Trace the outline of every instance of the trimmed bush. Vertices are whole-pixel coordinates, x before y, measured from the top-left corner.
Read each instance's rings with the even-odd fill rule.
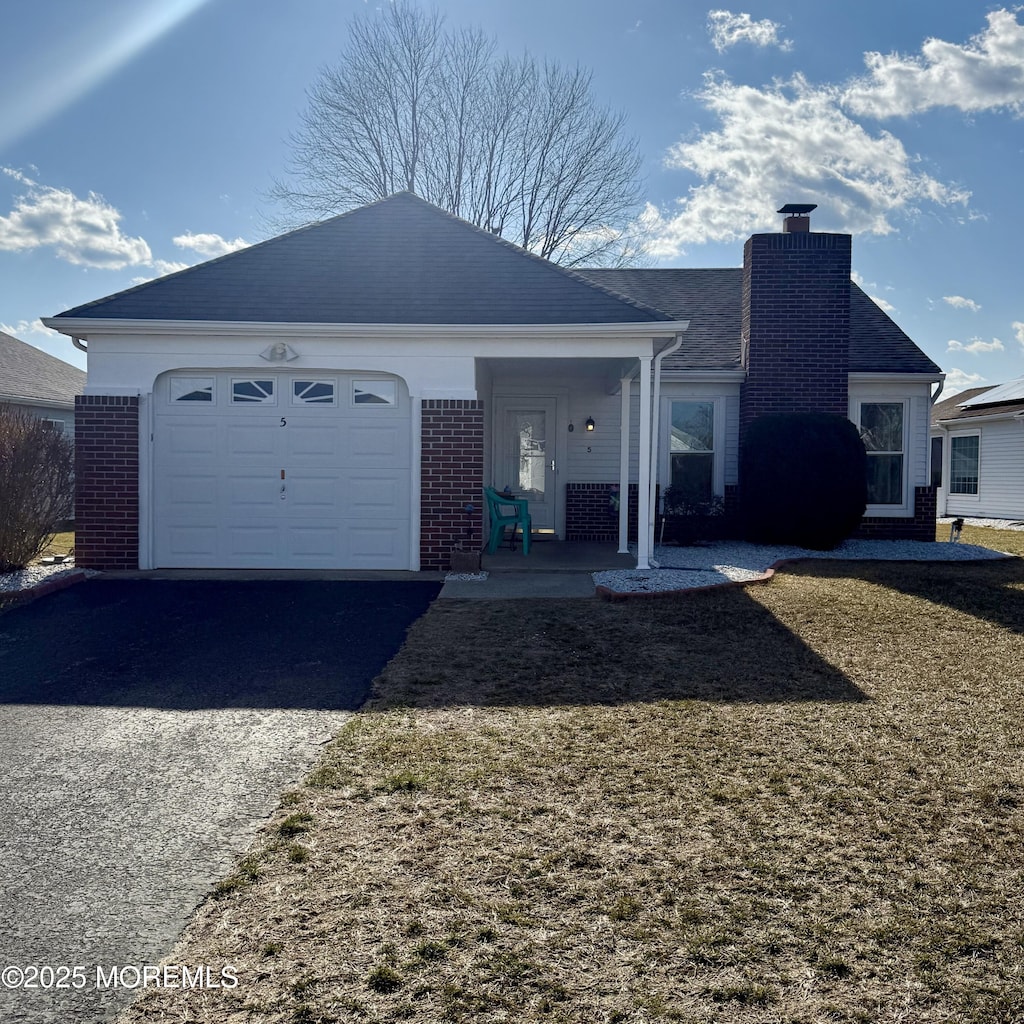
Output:
[[[866,451],[854,424],[842,416],[820,413],[796,413],[764,416],[753,421],[748,429],[741,455],[740,497],[744,536],[757,543],[793,544],[816,550],[832,550],[856,529],[866,509]]]
[[[21,569],[40,554],[52,538],[59,523],[71,517],[73,509],[73,474],[74,452],[72,440],[23,408],[0,404],[0,572]]]
[[[719,495],[703,501],[692,501],[683,490],[669,487],[662,494],[663,511],[659,528],[656,535],[659,543],[673,543],[681,545],[701,544],[726,538],[729,534],[731,525],[727,516],[724,500]]]

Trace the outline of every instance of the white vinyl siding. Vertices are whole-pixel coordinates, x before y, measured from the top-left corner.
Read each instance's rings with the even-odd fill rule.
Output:
[[[947,493],[945,513],[951,516],[971,516],[1016,519],[1024,519],[1024,423],[1008,419],[980,424],[972,431],[959,433],[955,428],[950,431],[950,438],[976,432],[980,439],[978,495]],[[947,439],[945,472],[947,484],[951,481],[950,470],[949,442]]]

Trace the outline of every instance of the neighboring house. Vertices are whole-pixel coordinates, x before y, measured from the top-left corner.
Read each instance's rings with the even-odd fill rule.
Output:
[[[615,539],[625,551],[630,505],[639,522],[638,565],[648,565],[657,481],[737,500],[740,442],[746,424],[761,414],[791,410],[828,411],[850,417],[868,437],[871,502],[861,530],[868,535],[934,539],[935,493],[929,482],[928,436],[931,393],[942,372],[850,279],[850,235],[810,232],[807,216],[789,216],[781,234],[756,234],[746,243],[743,268],[719,270],[596,270],[576,273],[542,260],[405,192],[388,199],[77,308],[44,322],[88,347],[89,383],[79,403],[78,556],[80,564],[101,567],[308,567],[442,570],[470,524],[480,541],[483,485],[511,486],[529,498],[534,526],[564,539]],[[613,491],[630,496],[613,517]]]
[[[24,408],[50,423],[56,429],[74,436],[75,397],[84,391],[86,380],[85,372],[8,334],[0,332],[0,405],[13,405]]]
[[[931,420],[933,483],[938,487],[938,515],[1024,520],[1024,377],[1003,385],[969,389],[934,405]]]

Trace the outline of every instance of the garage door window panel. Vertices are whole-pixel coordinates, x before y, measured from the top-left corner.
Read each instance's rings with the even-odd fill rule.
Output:
[[[352,404],[361,407],[370,406],[393,407],[397,404],[397,390],[395,380],[352,380]]]
[[[264,404],[271,405],[276,404],[276,381],[272,379],[262,378],[258,379],[232,379],[232,402],[238,404]]]
[[[291,401],[294,406],[335,406],[337,402],[337,386],[335,380],[315,379],[294,379],[292,383],[292,390]]]
[[[188,402],[213,403],[214,399],[215,383],[214,378],[204,377],[171,377],[169,388],[170,402]]]

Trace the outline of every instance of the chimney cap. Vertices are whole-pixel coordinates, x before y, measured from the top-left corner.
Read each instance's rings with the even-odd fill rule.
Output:
[[[806,215],[817,208],[817,204],[787,204],[777,211],[779,214],[791,215]]]

